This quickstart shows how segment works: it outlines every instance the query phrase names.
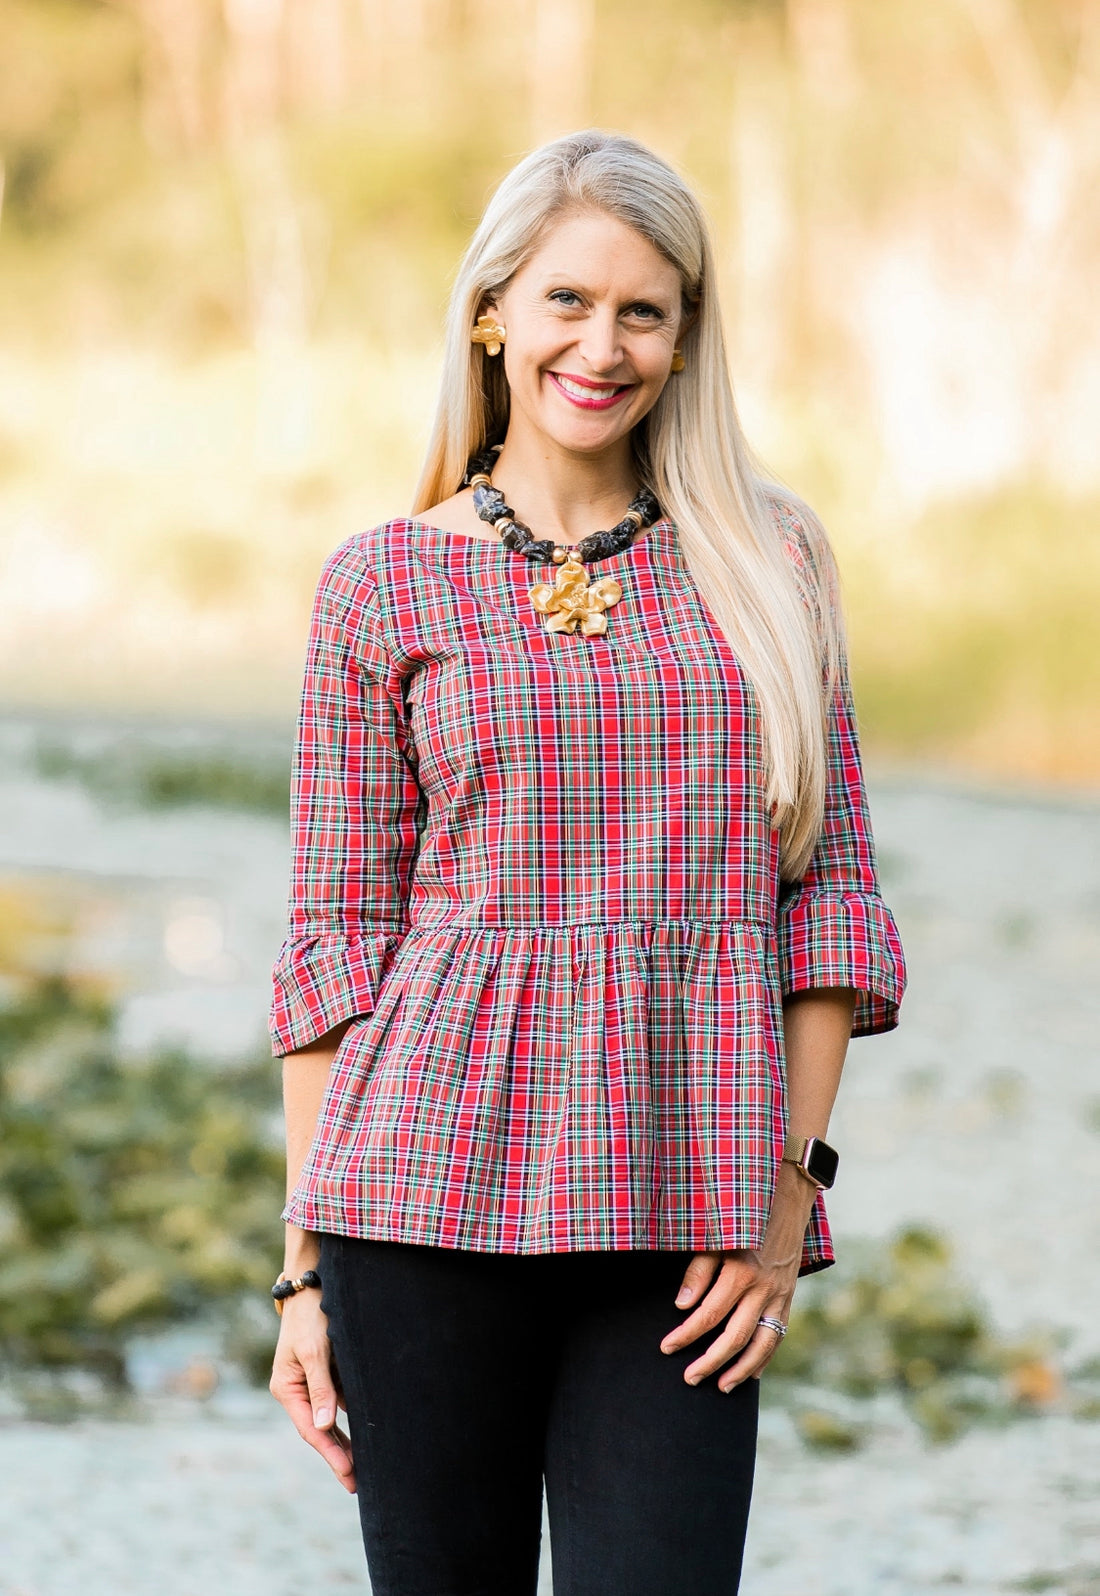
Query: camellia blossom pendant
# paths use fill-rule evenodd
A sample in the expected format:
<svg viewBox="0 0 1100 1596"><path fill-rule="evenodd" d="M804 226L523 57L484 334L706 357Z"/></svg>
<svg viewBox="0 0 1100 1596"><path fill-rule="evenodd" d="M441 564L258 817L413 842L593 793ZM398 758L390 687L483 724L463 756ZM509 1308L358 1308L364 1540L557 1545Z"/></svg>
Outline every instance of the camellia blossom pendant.
<svg viewBox="0 0 1100 1596"><path fill-rule="evenodd" d="M554 584L541 583L529 590L529 595L537 611L546 617L546 631L573 633L578 627L585 636L603 634L607 628L606 610L619 601L623 592L620 583L611 577L604 577L590 583L584 567L571 553L558 570Z"/></svg>
<svg viewBox="0 0 1100 1596"><path fill-rule="evenodd" d="M491 472L502 445L497 444L470 457L462 485L473 489L472 504L479 519L493 527L506 548L533 562L552 563L558 567L555 583L539 583L528 591L536 611L544 616L547 632L598 635L607 632L606 611L623 597L622 585L610 576L590 582L583 562L610 558L628 549L643 528L653 525L660 513L658 502L648 487L639 489L622 519L613 528L591 534L572 546L534 537L530 527L518 519L501 492L492 483Z"/></svg>

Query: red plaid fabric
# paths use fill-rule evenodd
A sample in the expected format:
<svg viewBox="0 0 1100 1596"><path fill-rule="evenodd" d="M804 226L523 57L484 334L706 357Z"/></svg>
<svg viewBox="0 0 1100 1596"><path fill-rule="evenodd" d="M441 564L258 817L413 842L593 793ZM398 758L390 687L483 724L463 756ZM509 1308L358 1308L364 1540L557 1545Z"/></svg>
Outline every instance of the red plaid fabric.
<svg viewBox="0 0 1100 1596"><path fill-rule="evenodd" d="M823 834L803 882L779 895L777 839L766 814L758 719L751 690L689 571L673 523L663 520L597 569L624 586L603 636L547 633L527 593L553 573L493 543L398 519L347 541L327 560L315 599L293 770L294 847L288 933L275 965L270 1027L276 1055L305 1045L346 1019L311 1150L284 1217L307 1229L450 1247L509 1252L642 1248L705 1250L761 1244L786 1123L782 996L824 984L858 988L854 1036L893 1028L906 976L894 919L880 896L847 675L831 713L828 803ZM833 1261L827 1219L819 1199L806 1237L804 1271ZM776 506L777 527L797 563L806 559L805 533L789 508Z"/></svg>

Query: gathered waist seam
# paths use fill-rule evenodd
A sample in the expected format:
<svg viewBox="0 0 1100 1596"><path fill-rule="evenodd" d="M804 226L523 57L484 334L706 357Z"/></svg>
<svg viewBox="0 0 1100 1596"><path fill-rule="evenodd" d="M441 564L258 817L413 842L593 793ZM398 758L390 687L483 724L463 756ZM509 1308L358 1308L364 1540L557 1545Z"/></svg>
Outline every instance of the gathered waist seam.
<svg viewBox="0 0 1100 1596"><path fill-rule="evenodd" d="M663 916L648 918L621 918L610 920L599 920L539 922L487 922L449 921L432 924L410 924L405 931L407 935L490 930L499 931L561 932L591 928L644 927L669 925L752 926L771 931L775 929L775 922L763 917L743 916L708 917L690 916Z"/></svg>

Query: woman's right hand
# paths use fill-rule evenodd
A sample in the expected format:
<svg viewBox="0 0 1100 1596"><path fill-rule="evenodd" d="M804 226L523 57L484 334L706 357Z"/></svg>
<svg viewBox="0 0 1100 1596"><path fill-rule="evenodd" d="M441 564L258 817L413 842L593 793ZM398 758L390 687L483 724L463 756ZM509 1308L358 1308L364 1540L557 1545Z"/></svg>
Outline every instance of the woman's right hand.
<svg viewBox="0 0 1100 1596"><path fill-rule="evenodd" d="M323 1457L347 1491L354 1494L356 1487L350 1439L336 1424L337 1406L346 1408L335 1381L326 1317L321 1310L319 1291L306 1288L285 1300L269 1389L288 1413L299 1434Z"/></svg>

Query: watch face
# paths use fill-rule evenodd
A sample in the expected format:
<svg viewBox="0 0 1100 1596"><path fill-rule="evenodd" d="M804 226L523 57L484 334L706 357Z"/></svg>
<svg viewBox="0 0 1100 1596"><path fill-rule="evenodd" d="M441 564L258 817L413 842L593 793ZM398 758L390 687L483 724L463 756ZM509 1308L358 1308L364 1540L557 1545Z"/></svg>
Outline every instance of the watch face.
<svg viewBox="0 0 1100 1596"><path fill-rule="evenodd" d="M838 1167L839 1157L836 1151L826 1143L817 1139L813 1139L808 1150L805 1166L808 1174L824 1188L833 1186Z"/></svg>

